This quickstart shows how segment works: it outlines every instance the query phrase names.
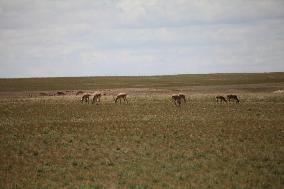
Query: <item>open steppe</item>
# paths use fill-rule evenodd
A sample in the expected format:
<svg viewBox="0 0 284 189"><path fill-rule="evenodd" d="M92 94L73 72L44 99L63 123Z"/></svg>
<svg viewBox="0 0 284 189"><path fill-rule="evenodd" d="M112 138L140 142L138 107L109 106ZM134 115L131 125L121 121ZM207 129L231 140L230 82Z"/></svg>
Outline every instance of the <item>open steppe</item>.
<svg viewBox="0 0 284 189"><path fill-rule="evenodd" d="M0 79L0 188L192 188L214 188L218 189L237 188L271 188L280 189L284 186L284 73L264 73L262 74L224 74L130 77L102 77L56 78ZM78 90L91 93L97 91L106 93L98 104L80 104L81 95L75 96ZM232 103L216 103L215 95L237 94L240 99L240 104ZM186 94L187 103L177 107L171 102L170 95L179 92ZM112 97L119 92L128 92L129 103L115 104ZM67 94L63 96L49 96L59 91Z"/></svg>

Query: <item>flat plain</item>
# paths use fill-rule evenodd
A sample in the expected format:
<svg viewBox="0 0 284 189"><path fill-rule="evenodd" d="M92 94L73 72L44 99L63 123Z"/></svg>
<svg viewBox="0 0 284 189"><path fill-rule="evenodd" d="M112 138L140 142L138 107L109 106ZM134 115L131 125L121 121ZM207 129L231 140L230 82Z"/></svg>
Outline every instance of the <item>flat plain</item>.
<svg viewBox="0 0 284 189"><path fill-rule="evenodd" d="M261 74L224 74L130 77L102 77L56 78L0 79L0 188L131 188L135 189L146 188L233 188L238 189L247 188L280 189L284 186L284 73L265 73ZM98 104L82 104L76 92L81 90L89 94L98 91L106 94ZM216 103L215 95L237 94L241 103ZM188 101L177 108L171 101L170 94L184 92ZM120 92L127 92L129 103L114 104L113 97ZM52 96L59 91L67 94L63 96Z"/></svg>

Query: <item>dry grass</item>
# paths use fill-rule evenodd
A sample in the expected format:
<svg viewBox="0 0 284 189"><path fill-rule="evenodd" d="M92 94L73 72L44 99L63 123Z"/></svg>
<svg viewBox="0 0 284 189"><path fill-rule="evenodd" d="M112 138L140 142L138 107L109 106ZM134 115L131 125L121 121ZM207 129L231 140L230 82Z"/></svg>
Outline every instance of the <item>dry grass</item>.
<svg viewBox="0 0 284 189"><path fill-rule="evenodd" d="M162 95L150 96L131 96L129 104L114 104L111 97L104 97L100 105L80 104L79 97L48 97L28 98L24 97L12 98L0 98L0 188L172 188L266 188L282 188L284 183L284 130L283 126L284 98L283 94L253 93L242 93L241 98L241 104L217 104L213 95L201 94L192 95L188 103L180 108L174 107L167 96Z"/></svg>
<svg viewBox="0 0 284 189"><path fill-rule="evenodd" d="M213 86L219 85L224 86L242 85L238 87L243 87L243 85L252 84L261 84L261 89L264 90L265 84L280 83L282 82L282 87L284 80L284 73L278 73L238 74L201 74L179 75L166 76L126 77L73 77L51 78L35 78L13 79L0 79L0 92L15 91L28 91L73 90L92 90L126 88L142 88L175 89L197 86ZM253 90L255 86L249 86L249 89Z"/></svg>

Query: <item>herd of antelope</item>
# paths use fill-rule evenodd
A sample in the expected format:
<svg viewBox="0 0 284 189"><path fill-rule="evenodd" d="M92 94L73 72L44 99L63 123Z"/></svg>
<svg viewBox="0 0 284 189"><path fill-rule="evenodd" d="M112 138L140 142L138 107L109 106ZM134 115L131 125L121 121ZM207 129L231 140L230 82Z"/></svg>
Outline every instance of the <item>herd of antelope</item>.
<svg viewBox="0 0 284 189"><path fill-rule="evenodd" d="M186 103L186 97L184 94L180 93L176 94L174 94L171 96L171 100L174 104L176 106L180 107L182 103ZM228 98L226 98L223 96L217 96L215 97L217 102L223 102L227 103L230 102L234 102L239 103L240 101L237 96L238 95L233 95L232 94L225 96ZM127 96L129 95L126 93L120 93L113 97L115 103L116 103L119 101L120 105L122 101L128 103ZM96 92L93 94L92 104L100 102L100 97L101 99L102 94L98 92ZM92 95L90 94L84 94L81 98L81 103L89 103L90 98ZM84 92L80 91L75 95L78 95L83 93ZM103 95L106 95L104 92Z"/></svg>
<svg viewBox="0 0 284 189"><path fill-rule="evenodd" d="M128 103L127 96L127 94L125 93L119 93L119 95L118 93L114 99L115 103L117 103L119 101L121 105L121 100L122 100L127 103ZM97 92L93 94L92 104L95 103L100 102L100 97L101 99L102 94L98 92ZM89 100L92 95L90 94L84 94L81 98L81 103L89 103ZM102 95L106 95L105 93ZM78 94L79 93L75 94L78 95Z"/></svg>
<svg viewBox="0 0 284 189"><path fill-rule="evenodd" d="M94 95L92 100L92 104L95 103L100 102L100 99L102 95L102 94L97 92L92 95ZM83 102L88 103L89 103L89 99L91 95L92 96L91 94L84 94L81 99L81 103L85 103ZM77 92L76 96L78 94ZM103 95L105 95L104 93Z"/></svg>
<svg viewBox="0 0 284 189"><path fill-rule="evenodd" d="M240 101L237 96L238 95L234 95L230 94L232 95L227 95L227 98L226 98L223 96L216 96L216 101L218 102L222 102L220 103L224 102L227 103L232 101L236 101L234 102L239 103Z"/></svg>

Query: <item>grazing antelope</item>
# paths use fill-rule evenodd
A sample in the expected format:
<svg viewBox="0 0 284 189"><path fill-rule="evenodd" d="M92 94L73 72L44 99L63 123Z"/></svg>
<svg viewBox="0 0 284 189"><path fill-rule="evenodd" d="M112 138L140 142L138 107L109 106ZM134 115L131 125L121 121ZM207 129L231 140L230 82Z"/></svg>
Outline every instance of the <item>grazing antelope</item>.
<svg viewBox="0 0 284 189"><path fill-rule="evenodd" d="M92 95L88 94L84 94L86 95L83 95L81 99L81 103L86 102L90 103L89 102L89 97Z"/></svg>
<svg viewBox="0 0 284 189"><path fill-rule="evenodd" d="M127 103L128 103L127 96L127 94L125 93L120 93L116 96L115 101L116 104L119 99L121 105L121 99L122 99Z"/></svg>
<svg viewBox="0 0 284 189"><path fill-rule="evenodd" d="M227 102L227 101L224 96L217 96L215 97L217 102L218 102L220 101L222 104L223 100L226 104Z"/></svg>
<svg viewBox="0 0 284 189"><path fill-rule="evenodd" d="M182 97L178 94L173 94L172 96L172 100L176 106L180 106L181 105L181 101Z"/></svg>
<svg viewBox="0 0 284 189"><path fill-rule="evenodd" d="M232 95L227 95L227 99L230 103L231 100L237 101L235 102L238 103L240 102L237 96L238 95L234 95L230 94Z"/></svg>
<svg viewBox="0 0 284 189"><path fill-rule="evenodd" d="M92 101L92 105L94 102L100 102L101 94L102 93L95 93Z"/></svg>
<svg viewBox="0 0 284 189"><path fill-rule="evenodd" d="M183 100L184 103L186 103L186 99L184 94L180 93L178 94L173 94L172 96L172 100L175 104L176 106L180 106Z"/></svg>

